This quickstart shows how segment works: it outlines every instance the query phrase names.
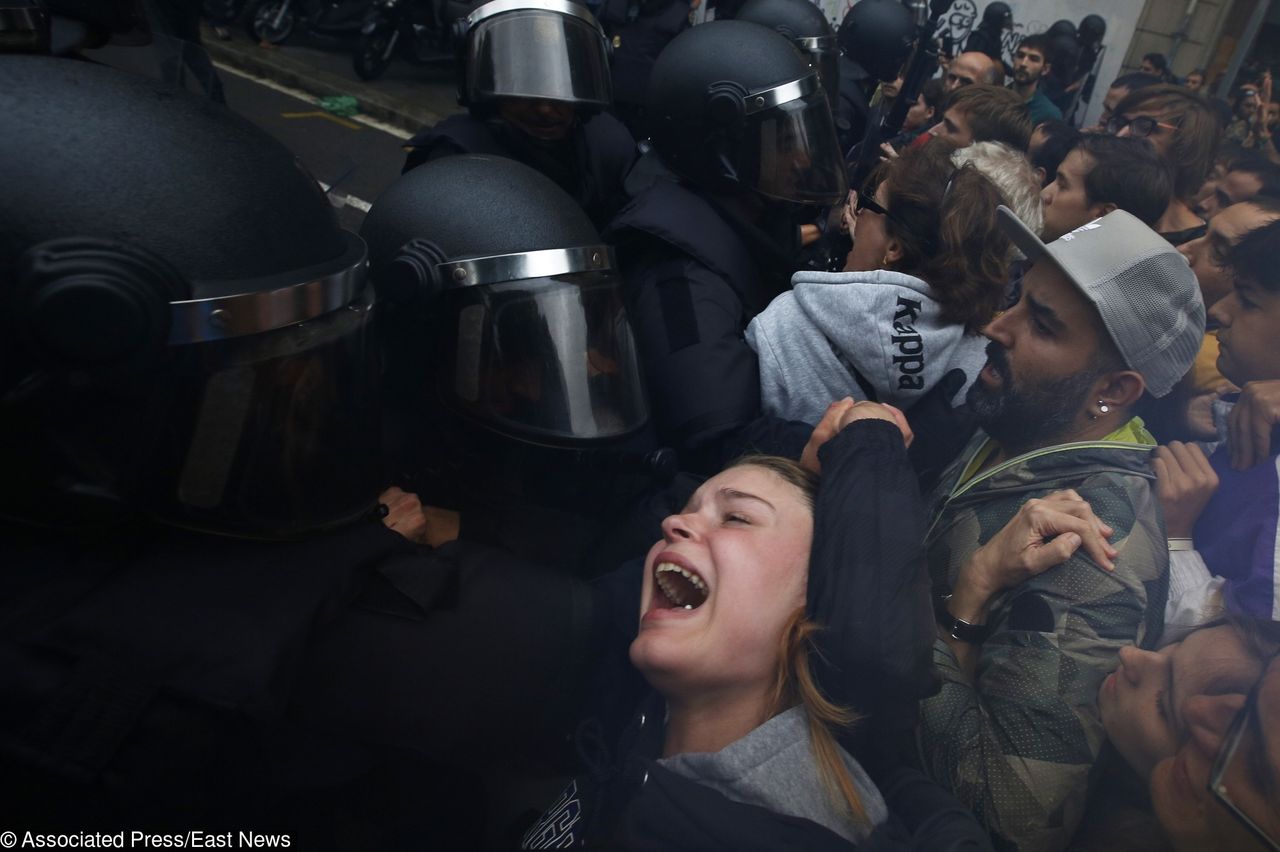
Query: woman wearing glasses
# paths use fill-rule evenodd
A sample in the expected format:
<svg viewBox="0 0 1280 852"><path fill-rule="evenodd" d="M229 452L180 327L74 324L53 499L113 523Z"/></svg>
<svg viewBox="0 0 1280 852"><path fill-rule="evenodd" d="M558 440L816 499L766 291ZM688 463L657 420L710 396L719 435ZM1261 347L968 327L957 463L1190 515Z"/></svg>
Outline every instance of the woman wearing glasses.
<svg viewBox="0 0 1280 852"><path fill-rule="evenodd" d="M1211 849L1224 851L1267 850L1280 852L1280 656L1271 655L1264 670L1246 696L1204 696L1184 706L1190 734L1175 755L1160 762L1151 773L1152 808L1176 852Z"/></svg>
<svg viewBox="0 0 1280 852"><path fill-rule="evenodd" d="M853 247L842 273L799 272L792 279L793 289L775 299L749 326L746 338L759 357L762 400L766 414L817 424L830 400L850 396L909 408L957 366L967 374L958 399L985 363L985 339L978 333L1000 307L1009 278L1012 245L996 225L996 206L1007 203L1037 232L1042 222L1037 180L1024 155L998 143L980 143L954 153L948 145L935 142L880 164L861 193L854 195L845 217L852 220Z"/></svg>
<svg viewBox="0 0 1280 852"><path fill-rule="evenodd" d="M1231 805L1224 806L1222 793L1256 825L1269 826L1272 838L1280 837L1280 724L1280 665L1273 664L1280 647L1280 623L1238 617L1202 628L1155 653L1130 646L1120 652L1120 667L1103 682L1099 692L1099 708L1110 744L1129 769L1112 764L1070 849L1079 852L1119 849L1162 850L1245 850L1275 848L1253 843L1251 831L1237 823ZM1259 708L1256 685L1269 668L1272 697ZM1164 831L1153 830L1152 814ZM1270 737L1264 743L1258 722ZM1209 789L1211 780L1218 780L1217 791ZM1247 751L1237 748L1247 737Z"/></svg>
<svg viewBox="0 0 1280 852"><path fill-rule="evenodd" d="M1204 235L1208 225L1192 211L1191 203L1212 169L1222 133L1216 115L1205 99L1179 86L1156 85L1135 90L1118 103L1106 126L1107 131L1114 135L1147 138L1170 167L1174 181L1174 196L1164 215L1154 228L1173 245L1179 245Z"/></svg>

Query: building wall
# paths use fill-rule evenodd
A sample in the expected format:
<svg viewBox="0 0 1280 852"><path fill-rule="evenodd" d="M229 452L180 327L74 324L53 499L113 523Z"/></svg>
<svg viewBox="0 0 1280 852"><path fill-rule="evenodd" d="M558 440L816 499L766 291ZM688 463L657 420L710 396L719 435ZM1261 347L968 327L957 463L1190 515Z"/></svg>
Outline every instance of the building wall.
<svg viewBox="0 0 1280 852"><path fill-rule="evenodd" d="M1100 8L1099 0L1007 0L1013 11L1014 31L1006 34L1005 49L1006 60L1011 61L1016 44L1022 36L1045 31L1053 22L1065 18L1077 24L1086 14L1099 13L1107 20L1107 33L1104 44L1107 48L1099 75L1100 90L1096 91L1084 118L1091 124L1101 110L1101 100L1107 84L1119 74L1123 62L1130 51L1130 44L1145 6L1179 5L1179 0L1112 0ZM989 0L954 0L952 7L940 24L940 31L948 32L956 43L962 44L978 21ZM814 0L833 23L838 24L854 0Z"/></svg>
<svg viewBox="0 0 1280 852"><path fill-rule="evenodd" d="M1230 18L1241 18L1239 24L1226 29L1242 29L1255 0L1197 0L1185 37L1179 46L1171 64L1173 73L1181 78L1196 68L1216 66L1225 67L1237 43L1234 37L1223 37L1224 27ZM1138 70L1143 55L1154 52L1170 55L1175 34L1183 23L1190 0L1147 0L1125 58L1124 70Z"/></svg>

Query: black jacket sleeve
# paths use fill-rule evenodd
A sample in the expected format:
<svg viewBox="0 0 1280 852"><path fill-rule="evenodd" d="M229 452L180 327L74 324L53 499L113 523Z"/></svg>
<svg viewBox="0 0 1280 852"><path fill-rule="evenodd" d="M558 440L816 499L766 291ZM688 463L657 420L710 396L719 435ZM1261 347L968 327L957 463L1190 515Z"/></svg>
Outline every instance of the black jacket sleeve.
<svg viewBox="0 0 1280 852"><path fill-rule="evenodd" d="M925 521L920 497L900 432L889 422L870 420L853 422L819 450L823 478L817 502L808 591L808 612L825 628L818 636L819 653L814 672L828 696L880 721L911 728L915 719L915 702L938 689L931 658L935 630L930 597L930 584L923 547Z"/></svg>

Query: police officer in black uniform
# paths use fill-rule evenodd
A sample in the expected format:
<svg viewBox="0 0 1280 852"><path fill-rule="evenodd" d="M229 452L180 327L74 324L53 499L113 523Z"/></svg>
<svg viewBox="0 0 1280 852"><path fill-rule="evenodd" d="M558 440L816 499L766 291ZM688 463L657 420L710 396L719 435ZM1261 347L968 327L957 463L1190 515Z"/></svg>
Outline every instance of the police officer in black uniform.
<svg viewBox="0 0 1280 852"><path fill-rule="evenodd" d="M1050 71L1042 80L1045 85L1045 95L1065 114L1069 111L1073 98L1071 87L1077 80L1076 71L1080 58L1080 49L1076 27L1071 21L1063 19L1053 23L1045 34L1049 38L1051 46L1051 55L1047 57L1051 64Z"/></svg>
<svg viewBox="0 0 1280 852"><path fill-rule="evenodd" d="M41 57L10 57L0 64L0 87L10 99L0 146L0 318L0 661L0 773L9 806L32 829L289 832L296 848L477 848L488 820L478 772L531 758L528 743L551 744L578 697L593 610L586 589L572 577L475 541L456 541L428 551L385 529L374 509L384 482L379 447L378 371L364 241L342 230L318 186L279 143L222 107L104 67ZM478 242L439 257L412 227L392 255L421 279L463 284L454 325L459 334L453 386L479 417L499 414L542 434L544 443L581 427L598 439L629 431L644 413L627 393L626 325L598 238L567 196L538 175L542 218L492 219L506 245ZM495 180L468 190L490 200L469 219L457 193L451 209L461 230L473 230L517 180L495 168ZM530 372L530 362L555 355L564 360L560 371Z"/></svg>
<svg viewBox="0 0 1280 852"><path fill-rule="evenodd" d="M388 399L397 469L410 472L412 487L432 504L460 511L463 539L502 545L531 558L585 575L615 567L591 547L628 512L630 502L648 490L656 474L673 474L671 454L656 455L636 352L613 256L585 215L549 179L512 160L467 154L435 161L407 173L380 197L361 227L370 247L372 277L383 307L383 335L389 351Z"/></svg>
<svg viewBox="0 0 1280 852"><path fill-rule="evenodd" d="M1075 72L1075 79L1079 84L1079 94L1075 102L1075 106L1068 118L1073 119L1080 110L1080 104L1089 104L1096 81L1096 73L1100 58L1106 50L1102 43L1106 33L1106 21L1098 14L1090 14L1081 19L1077 32L1079 51L1078 62Z"/></svg>
<svg viewBox="0 0 1280 852"><path fill-rule="evenodd" d="M983 53L996 60L1006 64L1006 74L1011 73L1004 60L1003 40L1005 33L1012 30L1014 25L1012 10L1006 2L992 2L985 8L981 21L970 34L965 47L965 51Z"/></svg>
<svg viewBox="0 0 1280 852"><path fill-rule="evenodd" d="M872 119L870 102L878 84L898 79L915 43L916 27L909 10L897 0L859 0L846 14L837 32L840 51L839 66L839 105L834 112L841 149L848 158L853 147L862 141Z"/></svg>
<svg viewBox="0 0 1280 852"><path fill-rule="evenodd" d="M603 226L626 200L622 182L637 154L634 139L617 119L605 112L612 100L607 43L602 28L586 7L569 0L530 0L514 4L501 0L481 5L456 23L460 53L458 77L459 102L469 110L423 130L409 141L405 172L432 159L462 153L490 154L515 159L544 173L579 203L598 226Z"/></svg>
<svg viewBox="0 0 1280 852"><path fill-rule="evenodd" d="M736 21L713 21L679 35L660 56L650 84L649 105L653 146L627 180L634 197L607 229L605 236L617 246L659 440L681 453L682 468L716 469L724 439L760 412L758 367L742 335L749 320L789 283L799 245L799 224L844 197L844 178L829 107L817 77L786 38L759 25Z"/></svg>
<svg viewBox="0 0 1280 852"><path fill-rule="evenodd" d="M644 121L644 103L653 66L662 49L677 35L689 27L692 10L689 0L603 0L597 15L612 45L610 58L613 92L613 112L627 127L636 139L642 139L649 135Z"/></svg>

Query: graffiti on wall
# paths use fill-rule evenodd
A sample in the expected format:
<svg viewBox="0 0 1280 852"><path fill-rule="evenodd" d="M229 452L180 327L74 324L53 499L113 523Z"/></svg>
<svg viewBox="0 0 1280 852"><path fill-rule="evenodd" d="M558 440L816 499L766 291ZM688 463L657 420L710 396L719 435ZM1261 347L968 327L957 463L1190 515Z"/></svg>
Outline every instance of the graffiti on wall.
<svg viewBox="0 0 1280 852"><path fill-rule="evenodd" d="M979 11L976 3L971 0L955 0L950 10L939 22L935 37L946 39L960 51L979 20ZM1002 33L1002 54L1005 62L1011 65L1018 44L1025 35L1045 32L1049 26L1039 21L1021 22L1015 20L1013 28Z"/></svg>
<svg viewBox="0 0 1280 852"><path fill-rule="evenodd" d="M947 39L950 44L957 45L963 45L976 24L978 12L976 3L971 0L955 0L949 11L943 16L935 33L936 37Z"/></svg>

